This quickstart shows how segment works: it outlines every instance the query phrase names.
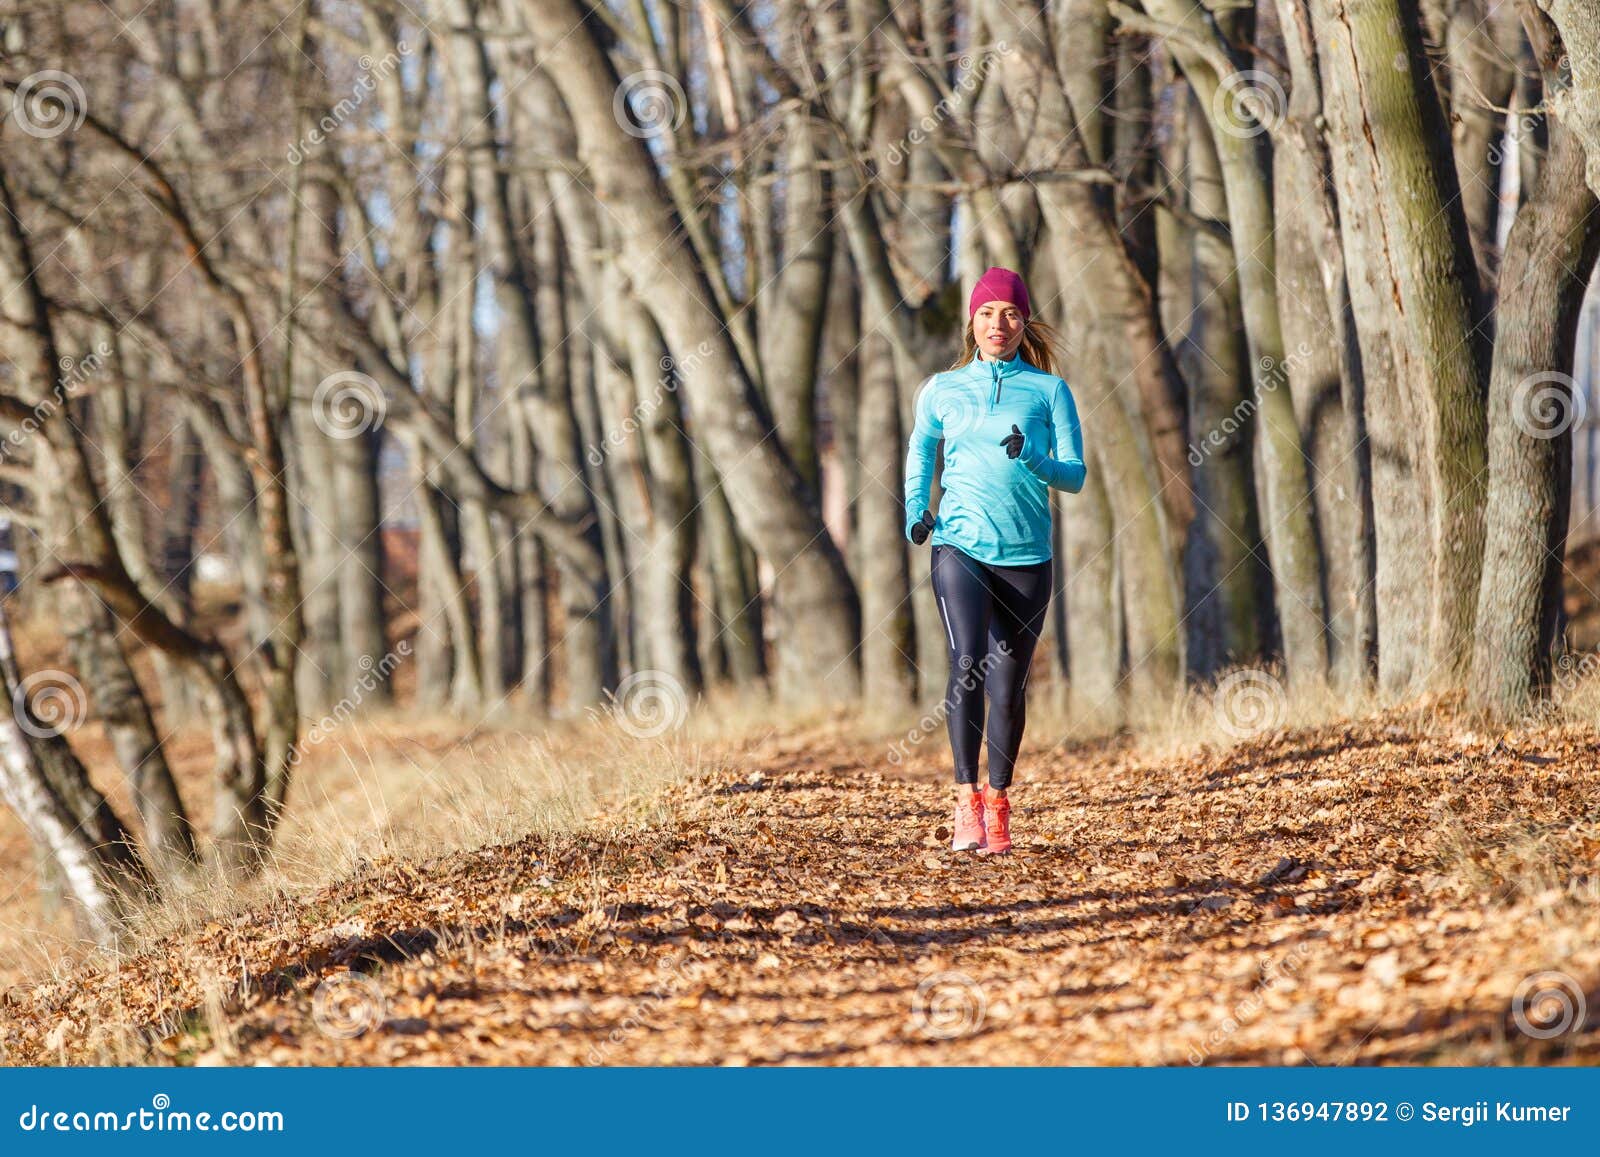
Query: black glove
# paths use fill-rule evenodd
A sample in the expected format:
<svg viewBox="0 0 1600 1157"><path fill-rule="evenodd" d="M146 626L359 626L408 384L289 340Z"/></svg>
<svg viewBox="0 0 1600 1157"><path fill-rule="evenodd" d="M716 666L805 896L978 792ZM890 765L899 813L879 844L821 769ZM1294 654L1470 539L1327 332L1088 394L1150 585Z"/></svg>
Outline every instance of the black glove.
<svg viewBox="0 0 1600 1157"><path fill-rule="evenodd" d="M935 520L929 511L923 510L920 521L911 526L911 539L914 544L921 545L926 541L935 524Z"/></svg>
<svg viewBox="0 0 1600 1157"><path fill-rule="evenodd" d="M1017 425L1013 424L1012 433L1001 440L999 444L1005 447L1009 458L1014 459L1018 458L1023 448L1024 442L1024 437Z"/></svg>

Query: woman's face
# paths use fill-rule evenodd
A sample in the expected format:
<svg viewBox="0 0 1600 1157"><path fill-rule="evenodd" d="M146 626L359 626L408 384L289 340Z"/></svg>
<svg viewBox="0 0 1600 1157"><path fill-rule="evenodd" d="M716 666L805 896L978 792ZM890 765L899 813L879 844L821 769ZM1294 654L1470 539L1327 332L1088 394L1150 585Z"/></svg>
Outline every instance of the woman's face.
<svg viewBox="0 0 1600 1157"><path fill-rule="evenodd" d="M1010 302L994 301L980 305L972 320L974 335L978 349L984 358L994 360L1007 360L1014 354L1021 342L1024 330L1024 318L1019 308Z"/></svg>

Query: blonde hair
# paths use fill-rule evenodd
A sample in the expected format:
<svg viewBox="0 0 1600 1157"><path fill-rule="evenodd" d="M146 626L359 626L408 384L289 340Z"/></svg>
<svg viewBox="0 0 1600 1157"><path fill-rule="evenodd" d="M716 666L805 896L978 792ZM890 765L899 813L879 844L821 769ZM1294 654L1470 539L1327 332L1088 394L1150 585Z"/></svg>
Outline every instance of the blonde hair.
<svg viewBox="0 0 1600 1157"><path fill-rule="evenodd" d="M1026 363L1050 375L1060 377L1060 350L1063 340L1058 330L1030 315L1024 322L1023 335L1017 352ZM971 319L963 329L963 346L960 356L947 369L952 370L967 366L977 355L977 344Z"/></svg>

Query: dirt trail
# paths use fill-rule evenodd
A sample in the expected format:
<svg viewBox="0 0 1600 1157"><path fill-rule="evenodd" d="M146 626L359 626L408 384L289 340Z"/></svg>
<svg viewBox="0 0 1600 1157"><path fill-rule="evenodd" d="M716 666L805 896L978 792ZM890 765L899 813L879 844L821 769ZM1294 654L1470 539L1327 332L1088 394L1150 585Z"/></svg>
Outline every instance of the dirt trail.
<svg viewBox="0 0 1600 1157"><path fill-rule="evenodd" d="M669 821L600 836L525 841L421 864L384 862L299 904L284 901L227 924L212 924L108 973L6 992L0 1022L10 1060L326 1063L1058 1063L1520 1063L1600 1060L1599 740L1586 728L1479 737L1390 717L1251 741L1226 751L1156 762L1117 744L1025 756L1015 804L1016 853L998 859L948 852L943 752L930 741L894 768L882 748L790 735L742 753L734 769L672 791ZM143 1026L142 1044L115 1041L117 1023Z"/></svg>

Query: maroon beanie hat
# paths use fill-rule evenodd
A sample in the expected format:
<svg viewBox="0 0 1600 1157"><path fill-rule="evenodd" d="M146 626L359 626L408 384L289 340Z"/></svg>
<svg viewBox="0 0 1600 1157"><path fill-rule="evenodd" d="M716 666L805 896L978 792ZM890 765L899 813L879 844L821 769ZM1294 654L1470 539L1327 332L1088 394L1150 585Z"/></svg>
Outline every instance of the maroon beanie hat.
<svg viewBox="0 0 1600 1157"><path fill-rule="evenodd" d="M1017 306L1026 320L1031 312L1027 290L1020 275L1008 269L990 266L979 279L974 287L969 302L969 320L974 317L979 307L990 301L1003 301Z"/></svg>

